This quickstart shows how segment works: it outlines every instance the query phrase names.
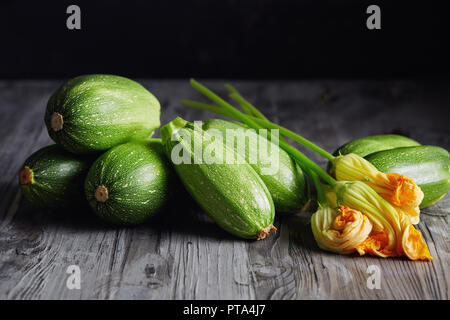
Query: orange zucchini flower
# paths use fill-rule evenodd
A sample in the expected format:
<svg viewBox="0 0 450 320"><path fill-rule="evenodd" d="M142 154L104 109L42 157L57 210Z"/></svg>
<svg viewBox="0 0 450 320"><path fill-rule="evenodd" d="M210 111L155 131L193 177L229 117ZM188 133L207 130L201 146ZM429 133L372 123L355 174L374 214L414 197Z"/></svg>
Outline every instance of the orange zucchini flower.
<svg viewBox="0 0 450 320"><path fill-rule="evenodd" d="M339 181L332 189L328 187L326 194L328 206L334 211L338 205L340 214L335 213L333 223L323 223L324 219L317 221L318 217L316 211L311 221L313 232L317 242L317 229L324 231L331 230L332 233L339 230L340 226L356 220L356 212L367 218L371 225L366 237L361 242L363 232L359 233L357 238L351 239L347 238L348 243L353 243L353 251L357 251L361 255L367 254L385 257L406 256L412 260L432 260L429 250L420 233L411 223L411 218L399 208L395 208L370 187L365 183L358 181L349 182L343 181ZM345 253L334 250L330 250L334 244L327 244L327 248L323 245L324 241L322 236L320 240L323 248L334 252ZM340 245L340 242L336 242L333 246ZM357 218L362 222L365 218ZM335 239L329 237L330 242Z"/></svg>
<svg viewBox="0 0 450 320"><path fill-rule="evenodd" d="M378 193L382 197L389 202L395 207L402 209L411 219L411 223L416 224L420 221L420 211L419 206L423 199L424 195L421 189L412 179L397 173L384 173L380 171L368 161L361 157L355 154L349 154L335 157L333 172L337 180L344 181L361 181L365 183Z"/></svg>
<svg viewBox="0 0 450 320"><path fill-rule="evenodd" d="M318 245L322 249L342 254L347 254L355 252L356 248L368 237L372 229L372 225L368 218L360 212L344 206L336 209L325 204L320 206L318 210L313 215L311 219L311 223L313 234Z"/></svg>

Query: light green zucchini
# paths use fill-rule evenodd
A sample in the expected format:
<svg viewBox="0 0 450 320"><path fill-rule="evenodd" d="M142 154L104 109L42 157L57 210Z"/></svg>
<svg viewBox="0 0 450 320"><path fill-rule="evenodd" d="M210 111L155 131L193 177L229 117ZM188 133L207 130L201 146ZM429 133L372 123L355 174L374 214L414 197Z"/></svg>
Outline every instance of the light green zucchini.
<svg viewBox="0 0 450 320"><path fill-rule="evenodd" d="M187 190L196 201L215 222L225 230L238 237L250 239L262 239L277 229L273 225L275 210L272 198L266 186L254 169L239 155L235 153L233 149L229 149L222 141L213 138L200 127L194 129L194 125L180 118L175 119L161 128L161 136L168 156L171 160L180 179ZM206 160L205 154L207 150L223 151L239 161L239 163L228 164L224 161L214 161Z"/></svg>
<svg viewBox="0 0 450 320"><path fill-rule="evenodd" d="M275 143L270 142L263 137L258 136L258 133L254 130L249 128L244 124L237 122L218 119L211 119L203 122L203 130L213 133L214 130L218 130L223 136L223 141L226 141L226 130L233 130L236 134L240 133L245 144L243 150L239 150L238 139L234 139L234 150L242 155L245 159L259 175L267 187L272 197L275 206L276 212L291 213L296 213L300 212L308 202L308 186L303 171L289 155ZM261 159L259 150L262 143L270 154L267 160L271 160L274 156L277 158L275 163L268 163ZM255 150L250 150L250 140L255 146ZM269 167L273 164L273 168Z"/></svg>

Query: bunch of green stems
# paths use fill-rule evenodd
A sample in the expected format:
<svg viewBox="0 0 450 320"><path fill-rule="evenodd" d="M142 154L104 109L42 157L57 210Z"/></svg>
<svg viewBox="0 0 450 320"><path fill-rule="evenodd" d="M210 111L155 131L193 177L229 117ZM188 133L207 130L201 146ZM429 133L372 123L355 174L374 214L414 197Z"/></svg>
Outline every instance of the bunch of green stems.
<svg viewBox="0 0 450 320"><path fill-rule="evenodd" d="M320 147L305 138L286 128L272 122L262 113L239 93L235 88L228 84L225 85L229 92L229 97L240 105L244 112L242 112L209 89L192 78L190 82L193 88L212 101L216 105L190 100L182 100L181 103L186 106L204 110L220 115L229 117L239 121L256 130L261 129L277 129L281 135L279 142L279 146L289 154L301 167L306 174L310 177L314 184L316 189L318 202L321 203L325 201L325 196L320 178L326 183L333 187L336 183L336 180L309 158L296 148L290 145L283 137L287 137L319 154L332 162L335 157Z"/></svg>

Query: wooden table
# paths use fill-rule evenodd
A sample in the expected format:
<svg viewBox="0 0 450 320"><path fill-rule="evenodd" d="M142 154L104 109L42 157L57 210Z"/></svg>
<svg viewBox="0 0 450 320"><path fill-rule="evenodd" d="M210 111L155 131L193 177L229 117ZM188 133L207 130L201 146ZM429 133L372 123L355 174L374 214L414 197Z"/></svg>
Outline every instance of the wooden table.
<svg viewBox="0 0 450 320"><path fill-rule="evenodd" d="M294 216L276 216L277 234L263 241L245 241L230 236L216 226L194 205L162 213L158 218L148 224L132 228L116 228L102 224L90 211L41 210L31 207L21 195L16 175L25 158L39 148L51 143L42 120L48 97L63 81L0 81L0 299L290 299L449 299L450 285L449 197L423 211L419 227L435 260L431 262L415 262L400 258L382 259L372 257L342 256L318 250L308 224L310 212ZM444 113L450 104L450 83L435 83L403 81L325 81L259 82L231 81L238 89L266 113L268 117L310 138L329 151L349 140L366 135L396 132L407 134L425 144L435 144L450 150L448 115ZM138 80L158 97L162 106L162 124L180 115L188 120L207 119L212 114L183 107L178 102L182 98L201 99L186 81ZM66 282L69 276L66 269L71 265L79 266L81 273L81 289L68 289ZM366 285L371 274L366 271L372 264L380 269L381 289L371 289ZM225 80L204 82L225 95L222 85ZM307 151L307 153L324 167L325 161Z"/></svg>

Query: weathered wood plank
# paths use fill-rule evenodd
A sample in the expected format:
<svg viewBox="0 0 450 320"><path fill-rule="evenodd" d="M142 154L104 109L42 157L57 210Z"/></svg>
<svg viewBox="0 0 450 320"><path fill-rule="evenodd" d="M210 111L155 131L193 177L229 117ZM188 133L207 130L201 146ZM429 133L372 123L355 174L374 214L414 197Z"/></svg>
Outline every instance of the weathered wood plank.
<svg viewBox="0 0 450 320"><path fill-rule="evenodd" d="M312 211L291 217L278 215L276 219L278 234L263 241L242 241L227 234L210 221L197 206L187 202L168 211L148 224L133 228L116 228L102 224L86 209L54 212L32 208L21 196L16 181L16 174L23 160L33 151L51 142L47 135L42 120L47 99L60 81L0 81L0 277L0 298L19 299L270 299L449 299L450 282L448 270L449 261L449 197L423 212L420 228L435 260L430 263L414 262L403 259L379 259L371 257L340 256L318 250L307 222ZM448 91L450 84L431 85L426 83L353 81L256 82L238 81L232 83L272 119L311 138L329 151L358 136L399 131L427 144L436 144L450 149L449 131L445 118L433 115L450 101L442 94ZM199 95L184 81L142 80L143 84L159 98L163 107L162 124L179 115L191 121L212 117L207 113L182 107L178 102L184 98L200 99ZM67 267L73 264L80 266L82 279L81 290L67 290ZM377 265L381 271L381 290L369 290L366 285L369 265ZM221 81L206 81L211 87L225 94ZM325 167L326 162L310 152L305 152Z"/></svg>

